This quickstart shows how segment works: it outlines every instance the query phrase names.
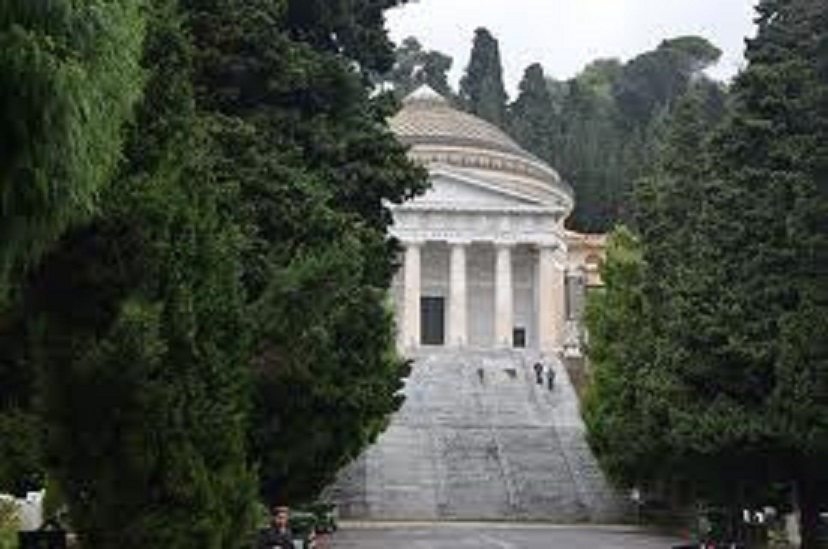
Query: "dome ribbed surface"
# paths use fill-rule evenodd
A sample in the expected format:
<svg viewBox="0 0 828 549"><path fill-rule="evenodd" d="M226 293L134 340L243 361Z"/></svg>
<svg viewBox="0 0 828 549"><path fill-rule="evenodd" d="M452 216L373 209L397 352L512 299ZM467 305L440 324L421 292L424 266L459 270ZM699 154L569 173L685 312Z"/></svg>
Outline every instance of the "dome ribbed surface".
<svg viewBox="0 0 828 549"><path fill-rule="evenodd" d="M403 100L403 109L389 120L389 126L399 140L410 147L410 158L429 166L449 166L452 170L462 172L473 172L473 177L490 180L525 192L554 194L572 207L573 191L553 168L524 149L498 127L478 117L456 109L442 96L428 86L422 86Z"/></svg>
<svg viewBox="0 0 828 549"><path fill-rule="evenodd" d="M509 153L524 157L534 158L500 129L485 120L453 108L446 99L427 86L423 86L403 100L403 109L389 121L390 127L400 140L409 145L441 145L465 147Z"/></svg>

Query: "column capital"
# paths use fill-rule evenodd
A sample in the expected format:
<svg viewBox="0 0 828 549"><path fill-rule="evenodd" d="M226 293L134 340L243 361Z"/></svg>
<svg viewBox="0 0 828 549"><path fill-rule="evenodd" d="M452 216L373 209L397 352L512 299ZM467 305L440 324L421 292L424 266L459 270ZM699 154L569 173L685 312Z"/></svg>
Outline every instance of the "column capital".
<svg viewBox="0 0 828 549"><path fill-rule="evenodd" d="M467 247L472 244L472 240L468 238L448 238L446 241L450 247Z"/></svg>
<svg viewBox="0 0 828 549"><path fill-rule="evenodd" d="M493 243L496 249L510 249L514 248L519 244L513 240L497 239L493 241Z"/></svg>
<svg viewBox="0 0 828 549"><path fill-rule="evenodd" d="M540 243L538 246L538 251L541 261L545 261L550 260L558 270L567 270L567 250L558 243Z"/></svg>

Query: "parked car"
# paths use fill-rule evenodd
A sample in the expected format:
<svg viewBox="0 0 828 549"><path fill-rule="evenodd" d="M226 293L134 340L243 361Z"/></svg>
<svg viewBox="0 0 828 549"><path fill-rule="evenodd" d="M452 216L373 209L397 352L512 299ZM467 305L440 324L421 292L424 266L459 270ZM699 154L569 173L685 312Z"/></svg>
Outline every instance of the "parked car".
<svg viewBox="0 0 828 549"><path fill-rule="evenodd" d="M316 515L313 513L301 510L292 510L289 519L290 530L293 534L293 539L296 549L313 549L315 545L318 521Z"/></svg>
<svg viewBox="0 0 828 549"><path fill-rule="evenodd" d="M316 518L316 533L334 533L338 528L338 510L335 504L318 502L309 505L300 507L299 511L313 514Z"/></svg>

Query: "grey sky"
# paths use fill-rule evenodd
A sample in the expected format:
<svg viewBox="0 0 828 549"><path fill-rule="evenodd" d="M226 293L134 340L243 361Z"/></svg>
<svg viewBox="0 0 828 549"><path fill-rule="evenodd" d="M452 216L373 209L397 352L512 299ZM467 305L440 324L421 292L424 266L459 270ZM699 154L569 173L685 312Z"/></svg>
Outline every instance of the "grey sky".
<svg viewBox="0 0 828 549"><path fill-rule="evenodd" d="M392 37L398 42L409 35L415 35L429 48L446 52L454 57L453 81L457 80L467 64L474 28L485 26L499 38L508 90L514 90L526 66L533 62L540 61L549 75L558 78L570 78L592 60L603 57L618 57L624 60L655 47L662 39L681 35L694 34L705 36L724 51L722 62L710 73L717 78L730 78L743 64L744 39L755 32L753 23L755 0L418 0L388 13Z"/></svg>

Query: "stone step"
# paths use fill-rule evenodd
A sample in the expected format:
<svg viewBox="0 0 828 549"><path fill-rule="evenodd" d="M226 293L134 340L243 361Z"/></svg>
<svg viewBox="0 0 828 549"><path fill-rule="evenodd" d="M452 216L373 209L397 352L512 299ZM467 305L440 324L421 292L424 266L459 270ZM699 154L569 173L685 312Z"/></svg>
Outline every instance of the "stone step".
<svg viewBox="0 0 828 549"><path fill-rule="evenodd" d="M406 386L406 403L374 446L342 473L325 496L339 504L342 516L361 519L408 520L540 520L567 522L614 520L624 515L624 505L607 483L586 442L576 396L560 363L554 365L557 381L553 392L536 383L531 357L511 352L443 352L419 355Z"/></svg>

